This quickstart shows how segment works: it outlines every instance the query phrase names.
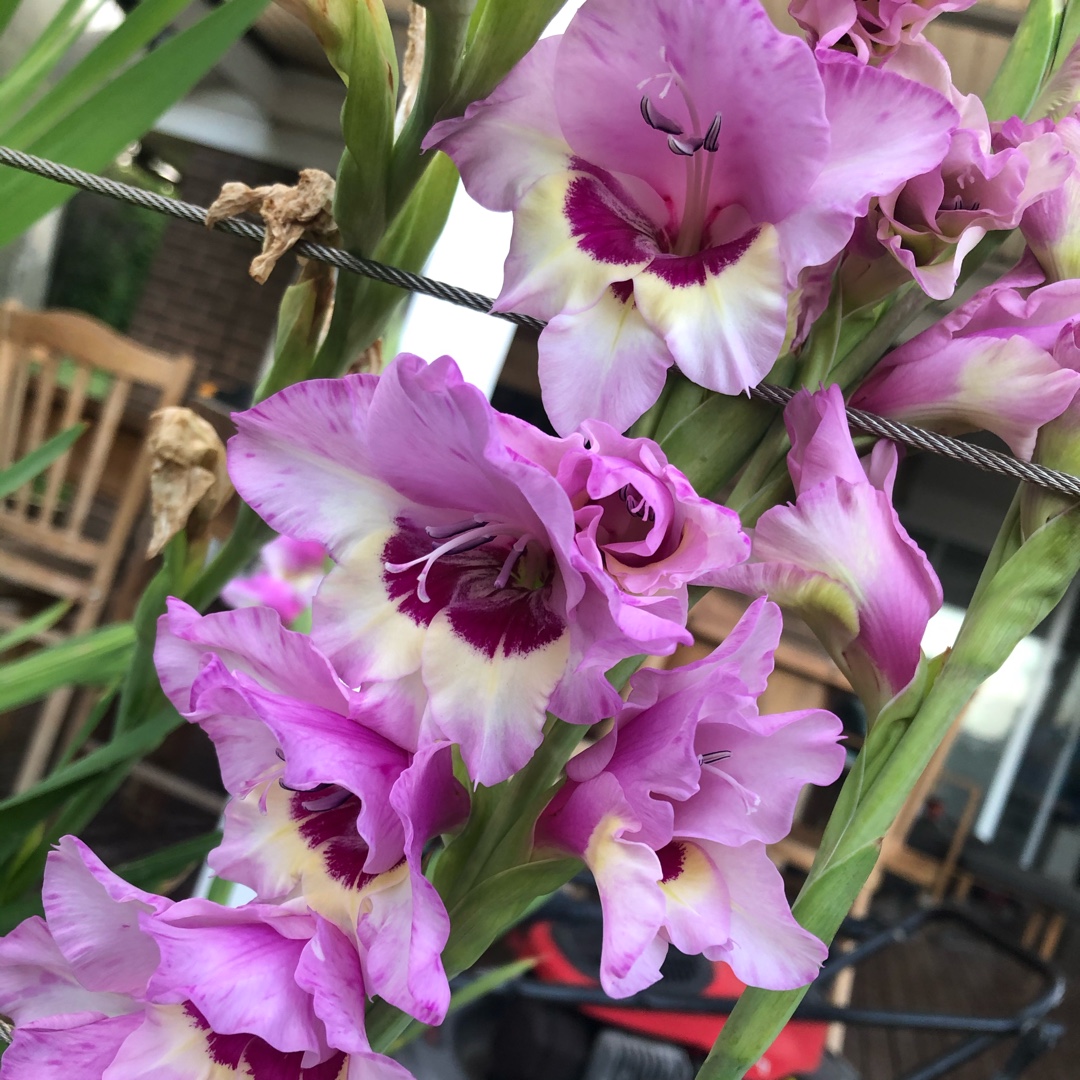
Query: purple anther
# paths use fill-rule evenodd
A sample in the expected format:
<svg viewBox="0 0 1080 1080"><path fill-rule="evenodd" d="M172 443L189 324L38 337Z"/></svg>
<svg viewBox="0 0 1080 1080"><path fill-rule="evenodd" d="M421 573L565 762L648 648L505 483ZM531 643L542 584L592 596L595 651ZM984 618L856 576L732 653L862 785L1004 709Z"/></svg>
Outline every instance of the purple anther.
<svg viewBox="0 0 1080 1080"><path fill-rule="evenodd" d="M643 118L648 125L653 128L674 136L682 135L684 130L678 122L662 113L655 106L647 95L642 97L640 107Z"/></svg>
<svg viewBox="0 0 1080 1080"><path fill-rule="evenodd" d="M487 523L474 517L441 526L425 526L425 532L433 539L446 539L476 528L478 524L483 525Z"/></svg>
<svg viewBox="0 0 1080 1080"><path fill-rule="evenodd" d="M728 759L732 756L730 751L721 750L719 751L708 752L698 755L698 763L702 766L712 764L719 761Z"/></svg>
<svg viewBox="0 0 1080 1080"><path fill-rule="evenodd" d="M674 135L669 135L668 142L669 149L674 153L683 156L692 156L702 146L703 142L701 138L694 136L689 136L677 137Z"/></svg>
<svg viewBox="0 0 1080 1080"><path fill-rule="evenodd" d="M705 150L710 153L715 153L718 149L721 126L721 114L717 111L706 133L702 144Z"/></svg>
<svg viewBox="0 0 1080 1080"><path fill-rule="evenodd" d="M309 800L302 800L302 805L305 810L311 812L319 812L336 808L352 797L352 793L345 789L336 787L325 795Z"/></svg>

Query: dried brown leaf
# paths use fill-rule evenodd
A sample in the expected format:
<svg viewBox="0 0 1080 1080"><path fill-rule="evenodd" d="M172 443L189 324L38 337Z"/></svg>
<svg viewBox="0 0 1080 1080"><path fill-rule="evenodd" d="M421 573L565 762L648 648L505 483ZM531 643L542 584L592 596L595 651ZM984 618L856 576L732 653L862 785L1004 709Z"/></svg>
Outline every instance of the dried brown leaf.
<svg viewBox="0 0 1080 1080"><path fill-rule="evenodd" d="M147 551L148 559L157 555L171 538L185 528L191 537L198 537L221 509L233 490L227 473L225 448L213 427L191 410L183 407L169 407L152 413L147 441L151 457L150 485L153 525L153 533Z"/></svg>
<svg viewBox="0 0 1080 1080"><path fill-rule="evenodd" d="M396 119L396 124L399 132L414 107L423 70L425 51L426 9L417 3L410 3L409 8L409 18L406 48L403 61L401 82L402 92Z"/></svg>
<svg viewBox="0 0 1080 1080"><path fill-rule="evenodd" d="M306 234L315 239L334 242L338 235L332 212L335 180L319 169L305 169L300 172L297 184L293 186L278 184L253 188L234 182L227 183L207 212L206 225L211 228L220 220L248 211L258 213L263 219L266 229L261 253L250 263L249 274L260 283L264 283L280 258L286 253Z"/></svg>

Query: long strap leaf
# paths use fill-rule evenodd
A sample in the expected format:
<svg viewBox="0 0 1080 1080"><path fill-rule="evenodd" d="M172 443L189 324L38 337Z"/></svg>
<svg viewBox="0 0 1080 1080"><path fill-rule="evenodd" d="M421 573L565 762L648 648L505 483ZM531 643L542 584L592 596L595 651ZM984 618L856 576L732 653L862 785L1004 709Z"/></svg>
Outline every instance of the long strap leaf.
<svg viewBox="0 0 1080 1080"><path fill-rule="evenodd" d="M83 32L92 17L105 1L96 0L89 6L81 0L66 0L36 40L0 82L0 117L12 115L30 95L36 91L68 50Z"/></svg>
<svg viewBox="0 0 1080 1080"><path fill-rule="evenodd" d="M30 640L39 634L48 631L72 608L71 600L60 600L0 637L0 655Z"/></svg>
<svg viewBox="0 0 1080 1080"><path fill-rule="evenodd" d="M73 684L101 685L109 682L129 664L135 634L131 623L120 623L93 630L39 650L26 657L0 666L0 713L39 699L60 687Z"/></svg>
<svg viewBox="0 0 1080 1080"><path fill-rule="evenodd" d="M154 40L192 0L143 0L121 23L60 79L11 126L3 132L3 144L20 148L41 137L66 114L83 102L135 54Z"/></svg>
<svg viewBox="0 0 1080 1080"><path fill-rule="evenodd" d="M223 56L265 8L270 0L227 0L194 25L172 37L132 65L65 116L48 132L26 148L38 155L91 171L99 171L126 146L143 135L170 106L185 95ZM5 209L0 221L0 247L8 243L48 211L70 199L76 189L27 174L4 170L0 174L0 203Z"/></svg>
<svg viewBox="0 0 1080 1080"><path fill-rule="evenodd" d="M0 471L0 500L17 490L43 472L72 447L86 429L86 424L80 423L58 434L24 457L7 468Z"/></svg>
<svg viewBox="0 0 1080 1080"><path fill-rule="evenodd" d="M21 0L0 0L0 34L6 29L12 18L19 7Z"/></svg>

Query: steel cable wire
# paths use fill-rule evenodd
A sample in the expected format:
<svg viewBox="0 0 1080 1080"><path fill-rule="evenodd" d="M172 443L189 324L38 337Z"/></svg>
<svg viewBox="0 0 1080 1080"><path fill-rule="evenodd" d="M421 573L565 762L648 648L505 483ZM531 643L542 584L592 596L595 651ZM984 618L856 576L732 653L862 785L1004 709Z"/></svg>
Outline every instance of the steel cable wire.
<svg viewBox="0 0 1080 1080"><path fill-rule="evenodd" d="M849 407L846 415L852 429L957 460L989 472L1023 481L1075 498L1080 498L1080 478L992 450ZM345 250L303 239L292 248L297 254L412 292L429 296L539 331L547 324L529 315L491 310L494 300L482 294L355 255ZM205 225L207 209L112 180L7 147L0 147L0 163L41 177L196 224ZM233 217L218 221L214 228L261 244L265 234L264 226ZM749 391L754 398L780 406L786 405L796 391L763 382Z"/></svg>

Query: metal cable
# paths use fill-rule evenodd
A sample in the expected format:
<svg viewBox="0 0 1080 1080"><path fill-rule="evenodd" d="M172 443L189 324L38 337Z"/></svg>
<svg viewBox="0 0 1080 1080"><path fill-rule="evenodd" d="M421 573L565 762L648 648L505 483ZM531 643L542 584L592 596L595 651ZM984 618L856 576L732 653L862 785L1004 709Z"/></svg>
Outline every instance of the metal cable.
<svg viewBox="0 0 1080 1080"><path fill-rule="evenodd" d="M1023 481L1075 498L1080 498L1080 477L1016 459L1012 456L848 407L848 424L855 430L890 439L918 449L952 458L983 470ZM302 239L293 249L298 254L402 289L433 297L539 331L546 325L542 320L514 312L493 311L491 297L354 255L345 250ZM29 173L190 222L205 225L207 209L5 147L0 147L0 163ZM264 226L234 218L220 220L214 228L261 244L265 234ZM749 391L754 398L784 407L796 391L764 383Z"/></svg>

